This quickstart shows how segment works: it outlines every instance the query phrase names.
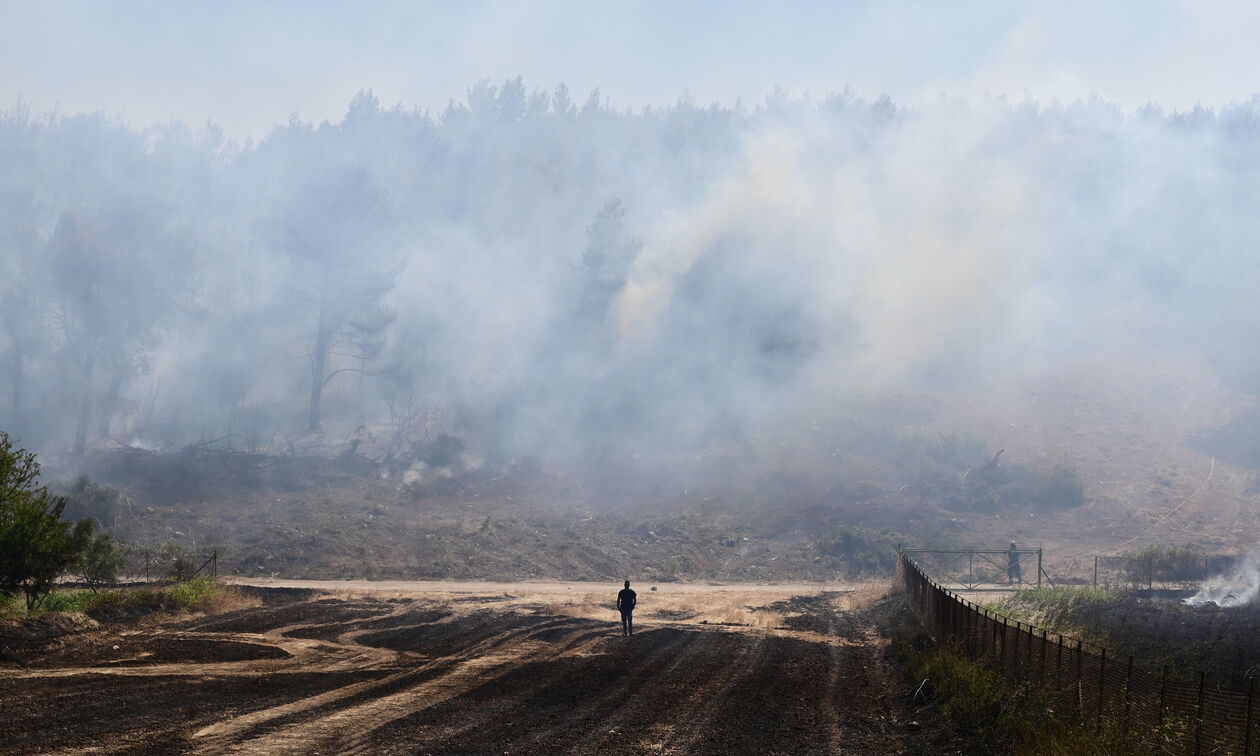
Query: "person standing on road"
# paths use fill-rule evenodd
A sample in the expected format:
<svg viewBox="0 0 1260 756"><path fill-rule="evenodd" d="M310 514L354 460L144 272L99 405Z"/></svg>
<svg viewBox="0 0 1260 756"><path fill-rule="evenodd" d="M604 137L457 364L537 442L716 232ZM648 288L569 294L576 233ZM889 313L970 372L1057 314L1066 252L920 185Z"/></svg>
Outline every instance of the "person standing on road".
<svg viewBox="0 0 1260 756"><path fill-rule="evenodd" d="M623 636L633 636L633 631L632 614L637 602L637 593L630 588L630 583L627 579L624 584L624 588L619 593L617 599L617 609L620 611L622 624Z"/></svg>

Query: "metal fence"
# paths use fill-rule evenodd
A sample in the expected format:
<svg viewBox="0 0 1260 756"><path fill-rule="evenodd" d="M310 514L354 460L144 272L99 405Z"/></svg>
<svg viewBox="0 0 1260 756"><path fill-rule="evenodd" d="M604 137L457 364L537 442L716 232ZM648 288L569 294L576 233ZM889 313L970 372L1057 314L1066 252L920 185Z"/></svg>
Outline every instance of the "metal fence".
<svg viewBox="0 0 1260 756"><path fill-rule="evenodd" d="M137 580L142 579L146 582L167 579L186 579L200 575L216 578L219 549L187 551L169 546L156 548L144 547L131 547L124 552L122 568L119 573L127 578Z"/></svg>
<svg viewBox="0 0 1260 756"><path fill-rule="evenodd" d="M1040 688L1051 698L1055 713L1091 727L1146 728L1164 745L1163 752L1252 756L1260 751L1253 725L1256 716L1254 678L1249 678L1246 692L1222 689L1210 683L1200 670L1188 680L1166 666L1154 674L1130 656L1118 658L1107 649L1002 616L967 600L928 577L909 555L902 553L899 562L907 594L934 639L954 645L999 670L1004 676Z"/></svg>
<svg viewBox="0 0 1260 756"><path fill-rule="evenodd" d="M1136 554L1093 557L1092 584L1096 587L1157 590L1194 590L1208 578L1226 571L1234 562L1236 558L1230 555L1210 554L1187 555L1175 561L1162 559L1154 554Z"/></svg>

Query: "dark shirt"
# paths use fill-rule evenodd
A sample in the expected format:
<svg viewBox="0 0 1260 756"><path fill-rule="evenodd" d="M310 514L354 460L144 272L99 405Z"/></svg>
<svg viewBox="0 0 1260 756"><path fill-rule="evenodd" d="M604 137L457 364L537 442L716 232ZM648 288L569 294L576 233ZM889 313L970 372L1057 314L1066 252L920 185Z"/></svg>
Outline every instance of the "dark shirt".
<svg viewBox="0 0 1260 756"><path fill-rule="evenodd" d="M636 592L629 588L625 588L618 593L618 607L621 612L626 613L632 612L636 604L637 598Z"/></svg>

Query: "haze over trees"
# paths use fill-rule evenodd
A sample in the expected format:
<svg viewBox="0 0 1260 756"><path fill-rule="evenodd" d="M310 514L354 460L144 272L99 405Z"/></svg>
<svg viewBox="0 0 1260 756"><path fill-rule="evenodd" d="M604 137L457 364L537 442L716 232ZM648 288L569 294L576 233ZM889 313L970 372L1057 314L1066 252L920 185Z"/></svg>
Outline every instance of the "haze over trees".
<svg viewBox="0 0 1260 756"><path fill-rule="evenodd" d="M650 447L672 451L797 426L823 415L847 391L979 382L996 373L1128 344L1194 350L1249 392L1260 391L1255 357L1235 347L1260 327L1254 306L1260 102L1187 112L1125 111L1095 99L1063 106L1001 100L933 102L910 108L845 92L816 101L773 96L754 106L679 103L630 113L595 91L579 103L564 86L545 92L514 78L497 86L482 81L439 114L383 106L363 91L339 123L288 122L256 142L228 142L213 125L136 129L100 114L36 114L18 104L0 116L0 425L31 448L78 449L110 441L158 449L227 436L237 446L265 448L305 432L414 421L422 405L448 429L502 459L523 454L585 455Z"/></svg>

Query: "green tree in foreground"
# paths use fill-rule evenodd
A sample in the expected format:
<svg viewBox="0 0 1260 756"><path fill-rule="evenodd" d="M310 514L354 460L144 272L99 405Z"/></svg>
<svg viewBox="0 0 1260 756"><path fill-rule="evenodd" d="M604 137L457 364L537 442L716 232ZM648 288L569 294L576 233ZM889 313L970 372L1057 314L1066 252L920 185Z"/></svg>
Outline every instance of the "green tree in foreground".
<svg viewBox="0 0 1260 756"><path fill-rule="evenodd" d="M79 566L79 573L84 583L94 592L102 586L116 583L123 564L123 552L108 532L98 531L94 520L83 520L76 528L76 532L81 528L85 528L87 532L82 541L83 551Z"/></svg>
<svg viewBox="0 0 1260 756"><path fill-rule="evenodd" d="M76 524L60 519L65 502L38 484L40 469L33 453L14 447L7 434L0 430L0 595L10 596L23 593L28 611L33 610L51 590L58 576L81 563L84 548L94 532L94 524L85 520Z"/></svg>

